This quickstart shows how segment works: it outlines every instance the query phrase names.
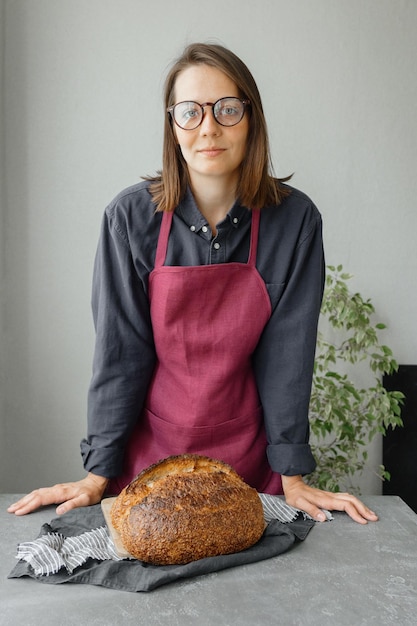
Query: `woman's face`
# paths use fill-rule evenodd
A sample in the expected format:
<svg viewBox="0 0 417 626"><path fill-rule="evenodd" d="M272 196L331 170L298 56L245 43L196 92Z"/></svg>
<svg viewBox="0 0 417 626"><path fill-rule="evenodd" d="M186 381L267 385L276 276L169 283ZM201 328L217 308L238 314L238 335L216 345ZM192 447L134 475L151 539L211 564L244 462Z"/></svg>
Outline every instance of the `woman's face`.
<svg viewBox="0 0 417 626"><path fill-rule="evenodd" d="M174 131L183 156L187 164L192 186L197 187L213 183L215 179L235 188L238 182L240 166L244 158L249 127L249 121L247 111L239 123L229 127L220 125L213 116L212 107L206 106L202 123L195 130L185 130L173 124ZM178 75L175 85L175 104L184 101L194 101L200 104L208 102L215 103L218 99L229 96L240 97L236 84L225 74L216 68L206 65L193 65L184 70Z"/></svg>

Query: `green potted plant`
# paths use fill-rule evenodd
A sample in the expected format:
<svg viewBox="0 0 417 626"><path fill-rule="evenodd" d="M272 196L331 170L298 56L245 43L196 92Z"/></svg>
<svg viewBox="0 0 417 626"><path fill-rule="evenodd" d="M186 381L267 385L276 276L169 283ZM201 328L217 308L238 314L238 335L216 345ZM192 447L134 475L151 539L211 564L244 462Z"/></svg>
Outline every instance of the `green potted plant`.
<svg viewBox="0 0 417 626"><path fill-rule="evenodd" d="M307 478L308 482L320 488L335 491L349 490L358 493L360 489L352 483L352 478L365 468L368 458L367 447L377 434L384 435L388 427L402 426L401 407L404 395L400 392L384 390L382 376L396 371L398 367L390 348L380 343L379 334L386 326L381 323L374 323L372 319L375 311L370 300L364 300L360 293L350 293L347 282L352 276L344 272L340 264L338 267L328 266L324 296L321 311L310 408L311 445L317 462L317 469ZM365 367L366 371L365 379L371 374L371 386L351 382L357 371L363 372ZM375 471L382 480L389 480L389 474L381 464Z"/></svg>

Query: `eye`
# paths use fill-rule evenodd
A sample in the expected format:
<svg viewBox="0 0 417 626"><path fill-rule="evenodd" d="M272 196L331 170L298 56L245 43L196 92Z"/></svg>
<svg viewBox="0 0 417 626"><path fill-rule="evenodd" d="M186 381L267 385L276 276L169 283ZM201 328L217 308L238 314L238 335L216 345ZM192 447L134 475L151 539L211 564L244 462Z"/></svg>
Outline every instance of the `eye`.
<svg viewBox="0 0 417 626"><path fill-rule="evenodd" d="M188 109L187 109L182 112L182 117L185 119L191 119L198 116L199 112L195 109L190 109L192 108Z"/></svg>
<svg viewBox="0 0 417 626"><path fill-rule="evenodd" d="M185 102L177 104L174 110L176 121L181 125L185 125L188 122L194 121L201 116L201 110L200 106L196 103L192 102Z"/></svg>
<svg viewBox="0 0 417 626"><path fill-rule="evenodd" d="M226 98L220 100L216 103L215 110L215 115L219 122L225 125L233 125L240 121L243 115L244 109L244 105L239 99L235 98Z"/></svg>
<svg viewBox="0 0 417 626"><path fill-rule="evenodd" d="M239 109L235 106L229 105L225 105L219 110L219 114L223 116L231 116L238 115L239 113Z"/></svg>

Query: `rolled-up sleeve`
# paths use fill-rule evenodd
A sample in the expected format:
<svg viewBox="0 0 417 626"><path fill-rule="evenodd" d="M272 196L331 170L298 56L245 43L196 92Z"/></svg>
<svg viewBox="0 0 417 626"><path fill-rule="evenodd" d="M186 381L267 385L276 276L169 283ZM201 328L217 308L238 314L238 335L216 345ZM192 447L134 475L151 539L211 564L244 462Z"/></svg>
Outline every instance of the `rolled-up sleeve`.
<svg viewBox="0 0 417 626"><path fill-rule="evenodd" d="M322 237L321 215L313 205L300 230L297 243L286 272L285 281L280 286L270 285L270 292L278 291L269 322L265 328L254 357L254 369L264 416L267 439L267 454L271 469L284 475L304 475L313 471L316 465L309 443L309 407L315 352L318 320L323 292L325 270Z"/></svg>
<svg viewBox="0 0 417 626"><path fill-rule="evenodd" d="M112 205L105 212L94 266L92 300L93 315L96 332L96 341L93 364L93 373L88 396L88 422L87 437L80 443L85 470L110 478L121 473L125 445L140 415L155 362L155 355L146 284L138 272L132 254L126 228L116 210L116 206Z"/></svg>

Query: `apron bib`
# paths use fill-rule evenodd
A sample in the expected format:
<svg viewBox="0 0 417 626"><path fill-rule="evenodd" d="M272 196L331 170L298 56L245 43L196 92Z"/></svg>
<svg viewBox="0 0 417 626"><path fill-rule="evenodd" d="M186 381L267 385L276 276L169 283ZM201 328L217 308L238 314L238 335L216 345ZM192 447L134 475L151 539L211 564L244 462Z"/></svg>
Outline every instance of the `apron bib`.
<svg viewBox="0 0 417 626"><path fill-rule="evenodd" d="M149 284L150 309L157 359L142 415L129 440L125 455L123 475L111 482L110 489L117 493L143 469L167 456L188 453L203 454L229 463L247 483L261 492L275 494L282 493L281 476L270 469L266 455L266 440L263 417L251 362L252 355L271 313L271 303L265 285L256 268L256 259L260 214L259 210L252 210L250 257L247 263L229 263L198 266L164 266L173 212L165 212L162 219L154 270L150 273Z"/></svg>

